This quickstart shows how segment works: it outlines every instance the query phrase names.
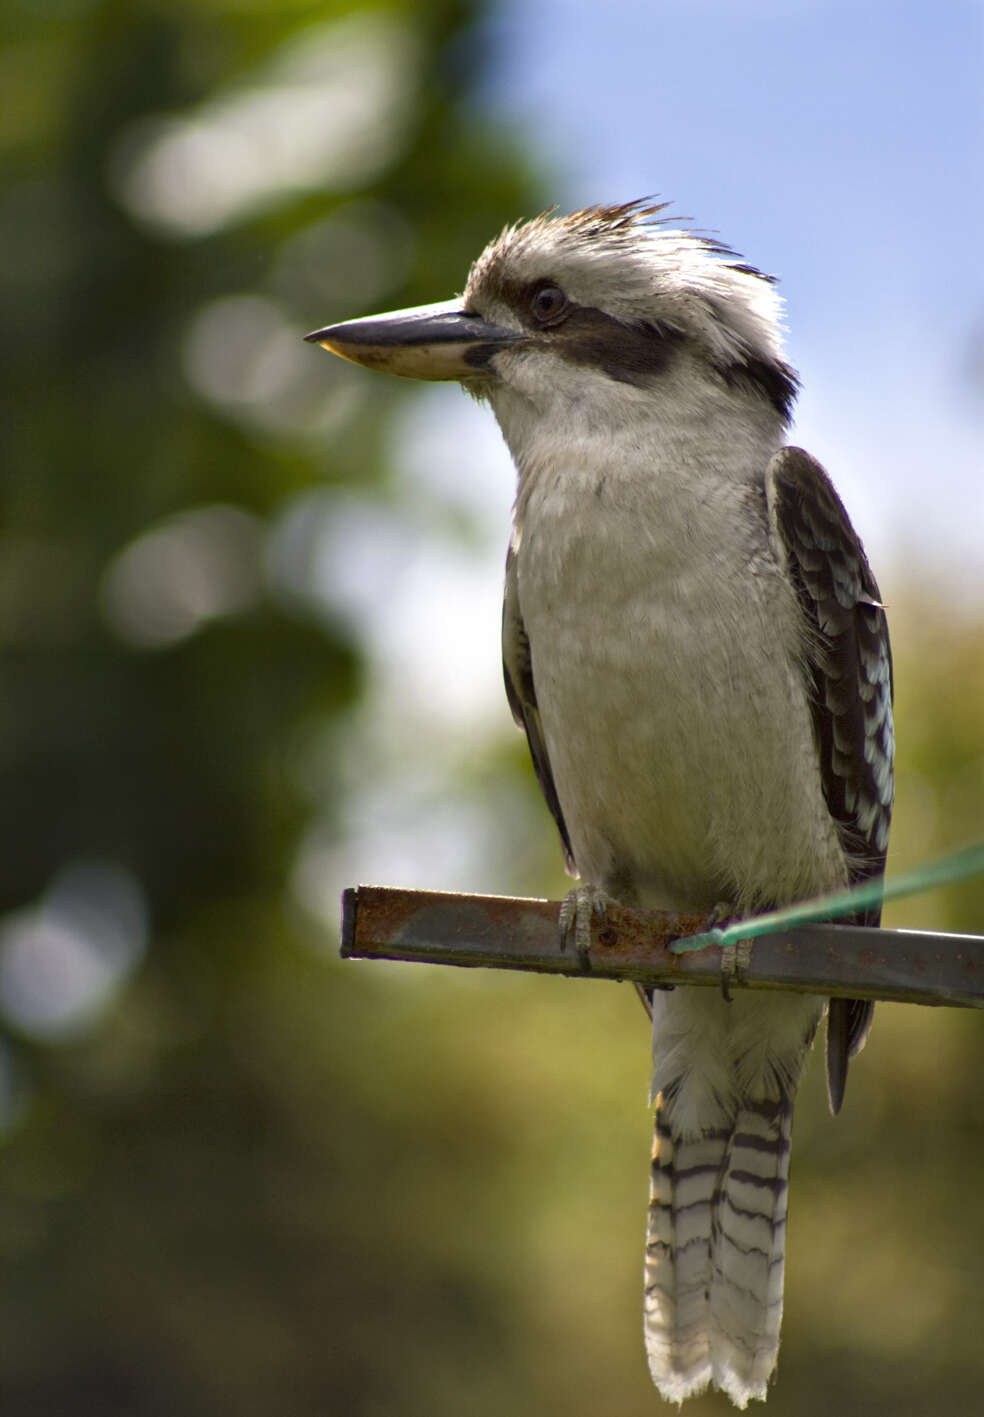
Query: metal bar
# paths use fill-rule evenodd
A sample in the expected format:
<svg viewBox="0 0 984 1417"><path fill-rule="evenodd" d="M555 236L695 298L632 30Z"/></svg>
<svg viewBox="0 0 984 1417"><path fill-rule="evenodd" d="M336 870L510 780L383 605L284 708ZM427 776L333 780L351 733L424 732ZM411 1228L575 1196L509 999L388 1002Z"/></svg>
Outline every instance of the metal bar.
<svg viewBox="0 0 984 1417"><path fill-rule="evenodd" d="M685 984L720 987L723 952L716 946L680 955L667 952L672 940L705 929L706 918L611 906L603 919L593 921L586 970L575 952L562 948L557 926L559 902L361 886L344 891L341 948L342 957L387 959L577 975L655 985ZM756 938L740 946L741 968L732 986L928 1004L984 1007L984 936L865 928L852 925L806 925Z"/></svg>

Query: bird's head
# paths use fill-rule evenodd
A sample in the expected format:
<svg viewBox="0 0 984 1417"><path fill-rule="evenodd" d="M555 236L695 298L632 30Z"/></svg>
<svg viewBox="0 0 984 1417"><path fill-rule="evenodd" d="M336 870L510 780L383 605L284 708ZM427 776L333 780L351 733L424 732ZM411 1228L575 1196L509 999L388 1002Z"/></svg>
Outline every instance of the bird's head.
<svg viewBox="0 0 984 1417"><path fill-rule="evenodd" d="M747 395L786 423L796 391L796 376L781 357L781 302L771 281L714 240L669 226L661 207L636 203L613 207L593 207L562 217L549 212L503 231L474 262L462 296L447 302L351 321L313 332L307 339L362 365L417 379L456 380L501 411L501 402L519 399L538 414L611 407L614 393L652 394L687 371L709 389Z"/></svg>

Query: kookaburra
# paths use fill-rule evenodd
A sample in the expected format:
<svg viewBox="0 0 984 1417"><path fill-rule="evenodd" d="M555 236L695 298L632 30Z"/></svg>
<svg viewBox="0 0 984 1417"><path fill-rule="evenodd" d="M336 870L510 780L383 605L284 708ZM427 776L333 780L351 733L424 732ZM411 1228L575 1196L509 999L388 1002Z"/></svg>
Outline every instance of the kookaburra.
<svg viewBox="0 0 984 1417"><path fill-rule="evenodd" d="M463 295L449 302L335 325L307 336L335 353L372 368L421 379L455 380L491 406L518 470L518 488L506 568L503 639L506 691L513 714L526 733L538 777L584 900L734 917L770 909L883 873L893 793L891 658L884 609L862 546L824 469L807 452L784 444L798 380L781 355L780 302L771 281L717 242L670 226L658 207L630 204L541 217L506 229L474 262ZM655 1138L645 1275L645 1331L651 1373L663 1397L677 1402L714 1384L740 1406L764 1395L779 1349L792 1106L804 1058L828 1002L821 997L680 987L652 997ZM837 999L827 1010L827 1069L831 1108L841 1105L848 1065L871 1027L871 1004ZM877 925L877 908L858 917Z"/></svg>

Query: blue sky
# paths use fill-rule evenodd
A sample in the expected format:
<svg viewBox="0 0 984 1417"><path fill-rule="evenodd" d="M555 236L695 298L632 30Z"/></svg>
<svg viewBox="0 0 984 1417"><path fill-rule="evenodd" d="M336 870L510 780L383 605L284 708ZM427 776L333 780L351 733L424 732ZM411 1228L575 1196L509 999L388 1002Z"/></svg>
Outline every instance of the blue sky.
<svg viewBox="0 0 984 1417"><path fill-rule="evenodd" d="M489 28L494 65L484 100L534 138L534 151L559 178L545 197L567 207L658 192L700 228L714 230L752 262L779 276L788 307L789 354L804 380L795 437L822 458L844 494L878 566L920 567L920 580L982 594L978 545L984 528L983 456L984 401L967 374L975 339L984 341L984 279L976 245L984 225L984 2L963 0L944 5L828 0L616 0L604 6L569 0L503 0Z"/></svg>

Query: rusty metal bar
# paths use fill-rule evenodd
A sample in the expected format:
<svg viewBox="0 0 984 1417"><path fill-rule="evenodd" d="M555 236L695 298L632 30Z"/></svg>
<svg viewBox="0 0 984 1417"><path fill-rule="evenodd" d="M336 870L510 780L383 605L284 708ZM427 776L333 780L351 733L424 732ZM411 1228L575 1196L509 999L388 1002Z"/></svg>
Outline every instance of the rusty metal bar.
<svg viewBox="0 0 984 1417"><path fill-rule="evenodd" d="M720 987L723 952L716 946L684 954L669 954L667 947L674 940L706 928L705 918L611 906L603 920L593 921L586 971L576 953L562 948L557 926L560 902L360 886L343 893L341 955L350 958L371 958L497 968L633 981L648 985L688 984ZM849 925L806 925L756 938L741 948L742 967L732 986L928 1004L984 1007L984 936L865 928Z"/></svg>

